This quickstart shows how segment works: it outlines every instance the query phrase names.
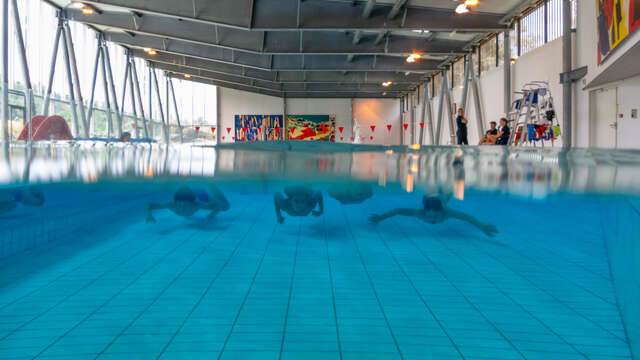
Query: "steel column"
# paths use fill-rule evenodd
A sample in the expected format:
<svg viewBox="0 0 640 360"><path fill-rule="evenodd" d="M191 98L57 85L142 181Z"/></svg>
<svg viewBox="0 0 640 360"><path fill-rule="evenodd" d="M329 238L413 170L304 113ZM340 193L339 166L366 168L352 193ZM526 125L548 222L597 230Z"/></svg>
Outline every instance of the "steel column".
<svg viewBox="0 0 640 360"><path fill-rule="evenodd" d="M103 56L106 63L107 74L109 81L109 86L111 94L113 101L113 106L116 114L116 118L118 123L118 137L122 136L122 115L120 111L118 106L117 97L113 75L107 43L103 42Z"/></svg>
<svg viewBox="0 0 640 360"><path fill-rule="evenodd" d="M109 96L108 82L106 65L104 49L101 45L100 49L101 57L100 55L101 67L101 73L103 80L103 86L107 116L107 138L111 138L112 134L112 123L111 108Z"/></svg>
<svg viewBox="0 0 640 360"><path fill-rule="evenodd" d="M434 145L440 145L441 134L441 130L443 117L443 110L444 104L445 88L446 84L445 82L446 74L443 72L441 72L442 80L441 88L439 94L440 99L438 109L435 137Z"/></svg>
<svg viewBox="0 0 640 360"><path fill-rule="evenodd" d="M89 104L86 117L87 121L87 125L90 133L91 125L91 121L94 107L95 91L98 73L98 70L100 66L101 49L102 35L98 33L98 40L97 47L94 64L94 70L92 80L91 92Z"/></svg>
<svg viewBox="0 0 640 360"><path fill-rule="evenodd" d="M61 35L62 39L62 48L65 70L67 76L67 80L68 86L71 111L74 129L74 136L79 136L79 124L77 110L75 100L73 79L68 48L68 43L66 33L63 28Z"/></svg>
<svg viewBox="0 0 640 360"><path fill-rule="evenodd" d="M141 90L139 85L139 81L136 68L135 59L130 59L131 63L131 78L133 82L134 86L131 91L135 91L140 111L140 115L142 119L143 123L145 137L148 138L150 137L147 123L144 110L143 103L141 95ZM151 108L148 110L151 111Z"/></svg>
<svg viewBox="0 0 640 360"><path fill-rule="evenodd" d="M149 123L151 127L151 136L153 137L155 132L153 126L153 83L152 68L152 64L149 62L147 62L148 74L148 82L149 84L148 91L149 119Z"/></svg>
<svg viewBox="0 0 640 360"><path fill-rule="evenodd" d="M54 40L50 68L48 83L47 89L45 93L41 112L45 117L48 116L49 112L50 97L51 95L55 72L55 68L60 38L62 31L62 19L60 14L58 14L59 18L59 21Z"/></svg>
<svg viewBox="0 0 640 360"><path fill-rule="evenodd" d="M425 114L427 107L427 91L428 85L425 83L423 86L422 106L422 110L420 113L420 122L422 125L419 132L418 143L421 145L425 144L424 143L424 130Z"/></svg>
<svg viewBox="0 0 640 360"><path fill-rule="evenodd" d="M569 75L572 69L572 38L571 27L572 23L571 8L571 0L563 0L563 71L564 75L563 88L563 124L564 126L563 147L572 147L572 82L570 79Z"/></svg>
<svg viewBox="0 0 640 360"><path fill-rule="evenodd" d="M151 81L153 84L156 91L159 112L160 112L161 121L163 125L163 130L165 141L168 144L170 141L168 130L168 125L165 120L165 116L164 111L162 107L161 97L157 77L156 72L152 65L150 68L152 77Z"/></svg>
<svg viewBox="0 0 640 360"><path fill-rule="evenodd" d="M69 58L75 86L76 97L78 102L78 107L80 114L85 137L89 137L89 130L84 107L83 99L76 58L74 45L70 28L68 21L65 20L64 25L64 29L66 37L66 42L67 44L66 51L68 51Z"/></svg>
<svg viewBox="0 0 640 360"><path fill-rule="evenodd" d="M431 104L432 100L431 86L426 86L425 91L425 95L427 99L425 103L425 110L427 114L427 123L425 125L429 131L429 145L434 145L434 136L433 119L432 108Z"/></svg>
<svg viewBox="0 0 640 360"><path fill-rule="evenodd" d="M476 112L476 117L478 133L480 139L484 136L485 130L484 119L479 92L479 82L475 71L471 71L471 83L472 87L474 104ZM470 56L469 59L470 64L470 68L473 69L475 65L473 61L473 56Z"/></svg>
<svg viewBox="0 0 640 360"><path fill-rule="evenodd" d="M412 92L409 94L410 118L411 130L410 132L411 144L416 144L415 133L415 94L416 93Z"/></svg>
<svg viewBox="0 0 640 360"><path fill-rule="evenodd" d="M503 53L504 59L503 58L504 82L504 107L505 117L507 117L510 111L511 107L511 57L510 34L510 30L504 30L504 49Z"/></svg>
<svg viewBox="0 0 640 360"><path fill-rule="evenodd" d="M172 96L173 101L176 120L177 123L179 128L180 141L182 144L183 140L183 131L181 124L180 119L177 102L176 99L175 91L172 79L168 76L167 78L169 82L170 89Z"/></svg>
<svg viewBox="0 0 640 360"><path fill-rule="evenodd" d="M131 58L128 58L128 73L129 71L128 79L130 91L130 97L132 108L132 113L134 117L134 127L135 125L134 131L136 138L140 138L138 115L136 107L136 98L133 77Z"/></svg>
<svg viewBox="0 0 640 360"><path fill-rule="evenodd" d="M446 77L442 80L445 84L445 88L447 103L446 102L447 107L447 111L449 122L450 144L456 144L456 136L455 125L452 110L453 112L451 97L450 88L448 84L448 80Z"/></svg>
<svg viewBox="0 0 640 360"><path fill-rule="evenodd" d="M130 57L128 49L125 55L125 59L126 63L124 72L123 89L122 91L121 102L120 101L123 117L125 112L126 95L127 89L130 70ZM135 104L132 105L135 106Z"/></svg>
<svg viewBox="0 0 640 360"><path fill-rule="evenodd" d="M9 119L8 86L8 25L9 19L8 15L9 7L8 0L2 0L2 10L0 47L2 47L1 63L0 70L2 78L0 85L0 90L2 93L0 99L1 104L0 115L0 132L2 133L3 153L5 157L9 155L9 134L8 123Z"/></svg>
<svg viewBox="0 0 640 360"><path fill-rule="evenodd" d="M33 92L29 69L21 24L20 20L19 9L17 4L17 0L12 0L13 16L16 35L20 53L20 57L26 90L25 117L28 122L29 130L28 142L32 140L31 133L32 128L31 120L35 111L33 97Z"/></svg>
<svg viewBox="0 0 640 360"><path fill-rule="evenodd" d="M472 67L470 66L471 64L469 60L472 56L472 53L468 53L470 54L465 56L465 57L464 84L462 92L461 103L461 107L465 112L466 115L469 84L470 70Z"/></svg>

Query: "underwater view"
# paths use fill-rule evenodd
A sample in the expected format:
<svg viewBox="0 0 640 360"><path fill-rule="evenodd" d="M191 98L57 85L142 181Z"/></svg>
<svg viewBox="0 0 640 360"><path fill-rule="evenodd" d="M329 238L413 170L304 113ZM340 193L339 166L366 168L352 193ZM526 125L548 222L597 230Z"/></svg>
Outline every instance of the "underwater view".
<svg viewBox="0 0 640 360"><path fill-rule="evenodd" d="M0 164L0 359L570 359L632 359L640 344L640 152L573 149L418 147L386 147L278 142L227 146L157 146L153 144L85 144L11 148Z"/></svg>

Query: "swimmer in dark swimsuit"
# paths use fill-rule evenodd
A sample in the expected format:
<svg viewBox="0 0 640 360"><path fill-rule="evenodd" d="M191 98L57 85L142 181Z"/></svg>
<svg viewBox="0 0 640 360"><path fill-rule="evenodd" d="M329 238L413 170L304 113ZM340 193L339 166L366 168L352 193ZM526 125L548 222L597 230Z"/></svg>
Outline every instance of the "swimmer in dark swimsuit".
<svg viewBox="0 0 640 360"><path fill-rule="evenodd" d="M373 190L370 184L352 183L341 185L333 185L329 188L328 192L329 196L337 200L343 204L358 204L363 202L373 196Z"/></svg>
<svg viewBox="0 0 640 360"><path fill-rule="evenodd" d="M369 222L375 225L386 219L399 215L404 216L410 216L415 217L429 224L438 224L450 219L457 219L472 224L488 236L493 237L498 233L498 229L494 226L489 224L484 224L471 215L450 209L445 205L445 201L438 197L433 197L423 196L423 207L417 209L401 208L395 209L383 214L374 214L369 217Z"/></svg>
<svg viewBox="0 0 640 360"><path fill-rule="evenodd" d="M25 206L42 206L44 203L44 195L39 188L31 186L31 187L18 188L6 189L0 190L0 214L8 212L16 208L19 203Z"/></svg>
<svg viewBox="0 0 640 360"><path fill-rule="evenodd" d="M191 216L199 210L210 210L207 220L212 220L220 211L226 211L230 208L230 204L224 195L215 187L211 187L209 193L202 190L195 192L190 188L185 186L178 189L174 195L174 200L169 203L151 203L147 205L146 214L146 223L155 223L156 221L152 214L154 210L158 210L167 209L180 216L187 217Z"/></svg>
<svg viewBox="0 0 640 360"><path fill-rule="evenodd" d="M274 205L278 223L284 223L284 218L281 213L282 210L291 216L308 216L310 213L315 216L319 216L323 214L323 198L321 192L317 191L305 186L289 186L284 189L284 191L286 198L280 193L274 194ZM316 206L317 206L319 210L315 210Z"/></svg>

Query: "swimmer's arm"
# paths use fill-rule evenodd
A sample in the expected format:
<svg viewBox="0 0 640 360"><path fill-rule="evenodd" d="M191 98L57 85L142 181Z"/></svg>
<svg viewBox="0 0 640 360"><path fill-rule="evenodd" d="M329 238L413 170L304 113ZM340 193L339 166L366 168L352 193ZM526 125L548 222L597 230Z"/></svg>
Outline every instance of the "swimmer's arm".
<svg viewBox="0 0 640 360"><path fill-rule="evenodd" d="M398 208L382 214L374 214L370 215L369 219L369 223L373 224L377 224L389 218L400 215L401 216L409 216L414 217L421 218L421 216L424 212L424 210L420 209Z"/></svg>
<svg viewBox="0 0 640 360"><path fill-rule="evenodd" d="M282 223L284 222L284 218L281 213L281 208L283 204L284 200L284 199L281 193L275 193L274 196L274 206L277 218L278 223Z"/></svg>
<svg viewBox="0 0 640 360"><path fill-rule="evenodd" d="M447 217L457 219L471 224L483 232L490 237L494 237L498 233L498 229L493 225L483 223L473 216L472 215L457 211L448 209L446 212Z"/></svg>
<svg viewBox="0 0 640 360"><path fill-rule="evenodd" d="M165 209L169 208L169 204L153 203L148 203L146 209L146 217L145 221L148 223L155 223L156 221L152 214L154 210L158 210Z"/></svg>
<svg viewBox="0 0 640 360"><path fill-rule="evenodd" d="M312 213L314 216L318 216L322 215L324 210L323 201L323 197L321 192L319 191L314 192L314 193L313 197L316 202L319 209L318 211L313 210Z"/></svg>

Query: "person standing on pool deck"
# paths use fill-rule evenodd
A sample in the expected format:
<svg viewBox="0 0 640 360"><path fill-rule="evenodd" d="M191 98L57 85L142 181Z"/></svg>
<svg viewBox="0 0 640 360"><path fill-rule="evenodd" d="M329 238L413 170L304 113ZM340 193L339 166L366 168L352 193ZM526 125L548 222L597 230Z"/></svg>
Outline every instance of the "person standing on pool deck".
<svg viewBox="0 0 640 360"><path fill-rule="evenodd" d="M322 193L307 186L299 185L286 187L284 190L286 197L279 193L274 194L274 205L278 223L282 224L284 222L284 218L281 213L282 210L291 216L308 216L310 213L314 216L319 216L323 214L323 200ZM318 210L315 210L317 205Z"/></svg>
<svg viewBox="0 0 640 360"><path fill-rule="evenodd" d="M398 215L415 217L424 222L431 224L438 224L442 223L448 219L457 219L468 223L476 227L489 237L493 237L498 233L498 229L493 225L482 223L471 215L450 209L446 205L447 198L424 195L422 202L422 208L397 208L383 214L372 214L369 218L369 223L375 225L387 219Z"/></svg>
<svg viewBox="0 0 640 360"><path fill-rule="evenodd" d="M458 110L458 115L456 119L457 129L457 145L468 145L467 132L467 125L468 121L464 115L464 111L461 107Z"/></svg>
<svg viewBox="0 0 640 360"><path fill-rule="evenodd" d="M229 210L230 204L224 195L215 187L211 187L209 193L203 190L199 190L195 192L187 186L183 186L176 191L173 201L168 203L151 203L147 205L146 214L146 223L155 223L156 221L152 214L154 210L168 209L175 214L184 217L188 217L193 215L199 210L209 210L210 214L207 216L207 220L212 220L219 212Z"/></svg>

